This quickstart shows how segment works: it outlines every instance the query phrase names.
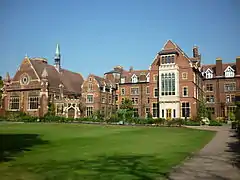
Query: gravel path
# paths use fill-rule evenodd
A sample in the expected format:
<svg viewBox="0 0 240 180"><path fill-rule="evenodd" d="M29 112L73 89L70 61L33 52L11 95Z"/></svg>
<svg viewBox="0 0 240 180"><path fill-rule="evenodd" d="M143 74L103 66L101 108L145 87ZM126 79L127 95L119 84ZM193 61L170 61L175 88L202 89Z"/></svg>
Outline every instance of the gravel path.
<svg viewBox="0 0 240 180"><path fill-rule="evenodd" d="M240 180L240 169L236 165L234 161L236 160L236 155L234 151L230 146L233 147L233 145L237 146L239 151L239 144L237 145L237 139L234 135L234 131L229 128L229 126L224 126L220 127L194 127L200 129L213 130L217 131L216 136L198 153L190 159L186 160L183 164L176 168L170 175L169 179L172 180Z"/></svg>

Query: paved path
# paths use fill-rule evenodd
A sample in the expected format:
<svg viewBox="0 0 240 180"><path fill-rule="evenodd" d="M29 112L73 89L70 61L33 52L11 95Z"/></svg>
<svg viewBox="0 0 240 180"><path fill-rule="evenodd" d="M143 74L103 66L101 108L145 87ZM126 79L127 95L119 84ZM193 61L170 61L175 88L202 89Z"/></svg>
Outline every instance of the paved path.
<svg viewBox="0 0 240 180"><path fill-rule="evenodd" d="M183 164L176 168L170 175L170 180L240 180L240 170L234 164L232 158L236 156L232 153L229 147L229 143L236 143L237 141L235 137L231 137L235 134L228 126L221 127L195 127L208 130L213 130L217 131L217 133L210 143L209 143L198 153L190 159L186 160Z"/></svg>

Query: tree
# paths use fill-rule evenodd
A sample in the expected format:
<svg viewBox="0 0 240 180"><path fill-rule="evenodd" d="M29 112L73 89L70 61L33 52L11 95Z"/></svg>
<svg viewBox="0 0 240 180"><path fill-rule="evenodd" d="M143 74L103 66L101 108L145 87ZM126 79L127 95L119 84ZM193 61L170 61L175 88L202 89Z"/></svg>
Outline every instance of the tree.
<svg viewBox="0 0 240 180"><path fill-rule="evenodd" d="M55 116L55 107L54 103L50 103L49 101L48 106L48 113L47 114L51 116Z"/></svg>
<svg viewBox="0 0 240 180"><path fill-rule="evenodd" d="M201 98L198 105L197 112L197 120L199 120L199 122L202 118L207 117L208 117L208 111L205 104L206 104L205 100L202 96Z"/></svg>
<svg viewBox="0 0 240 180"><path fill-rule="evenodd" d="M120 109L131 110L133 110L133 105L131 100L129 99L125 99L120 106Z"/></svg>

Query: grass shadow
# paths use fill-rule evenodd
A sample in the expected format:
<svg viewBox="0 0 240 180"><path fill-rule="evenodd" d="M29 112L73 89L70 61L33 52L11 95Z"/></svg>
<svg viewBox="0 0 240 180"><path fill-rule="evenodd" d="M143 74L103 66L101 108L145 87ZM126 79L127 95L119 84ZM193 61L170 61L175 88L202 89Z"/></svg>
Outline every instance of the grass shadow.
<svg viewBox="0 0 240 180"><path fill-rule="evenodd" d="M89 179L93 180L110 179L135 179L152 180L160 177L161 178L167 179L168 175L167 171L165 167L167 162L166 160L157 158L153 156L127 155L113 155L111 156L99 156L95 158L90 160L86 160L62 161L49 161L45 163L33 165L34 164L28 164L28 170L43 177L48 180L55 179L62 180L69 179L73 180L78 179Z"/></svg>
<svg viewBox="0 0 240 180"><path fill-rule="evenodd" d="M233 155L231 159L231 160L233 163L233 165L240 169L240 136L237 132L232 130L233 135L229 136L234 139L232 140L234 141L228 142L228 148L227 152L231 152Z"/></svg>
<svg viewBox="0 0 240 180"><path fill-rule="evenodd" d="M48 141L43 141L38 134L0 134L0 162L12 160L16 154L24 151L29 151L31 147L35 145L46 144L47 142Z"/></svg>

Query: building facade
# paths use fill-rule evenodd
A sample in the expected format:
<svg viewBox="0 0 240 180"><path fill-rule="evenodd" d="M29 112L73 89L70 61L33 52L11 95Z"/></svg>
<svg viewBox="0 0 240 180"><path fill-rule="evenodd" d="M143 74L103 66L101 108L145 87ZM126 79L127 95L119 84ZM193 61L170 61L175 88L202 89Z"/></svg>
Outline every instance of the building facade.
<svg viewBox="0 0 240 180"><path fill-rule="evenodd" d="M48 104L54 104L56 115L61 116L74 118L92 116L97 111L106 118L111 116L120 106L124 99L129 99L133 102L134 116L146 117L151 114L153 118L163 118L167 119L180 118L190 118L194 119L197 115L197 111L200 101L206 100L207 107L214 117L226 117L229 113L234 111L235 107L234 103L236 95L240 93L240 57L236 57L236 63L223 64L221 59L218 58L215 65L201 65L201 56L198 51L198 47L194 46L192 50L192 56L190 57L175 43L170 40L168 40L154 58L148 69L140 70L135 70L132 66L127 70L120 66L115 66L112 71L107 72L101 77L91 74L84 80L81 74L69 71L61 67L61 57L59 45L57 45L54 60L54 65L49 64L47 60L43 58L33 58L25 57L13 78L11 78L7 72L2 90L2 108L6 111L21 111L36 116L44 116L48 111Z"/></svg>
<svg viewBox="0 0 240 180"><path fill-rule="evenodd" d="M240 57L236 57L236 62L232 63L223 63L221 58L217 58L216 60L216 64L208 65L203 65L202 70L204 77L204 82L206 97L206 104L208 108L209 111L211 111L213 117L215 118L219 117L220 118L228 119L231 112L234 112L236 107L235 102L237 95L239 95L240 91Z"/></svg>

